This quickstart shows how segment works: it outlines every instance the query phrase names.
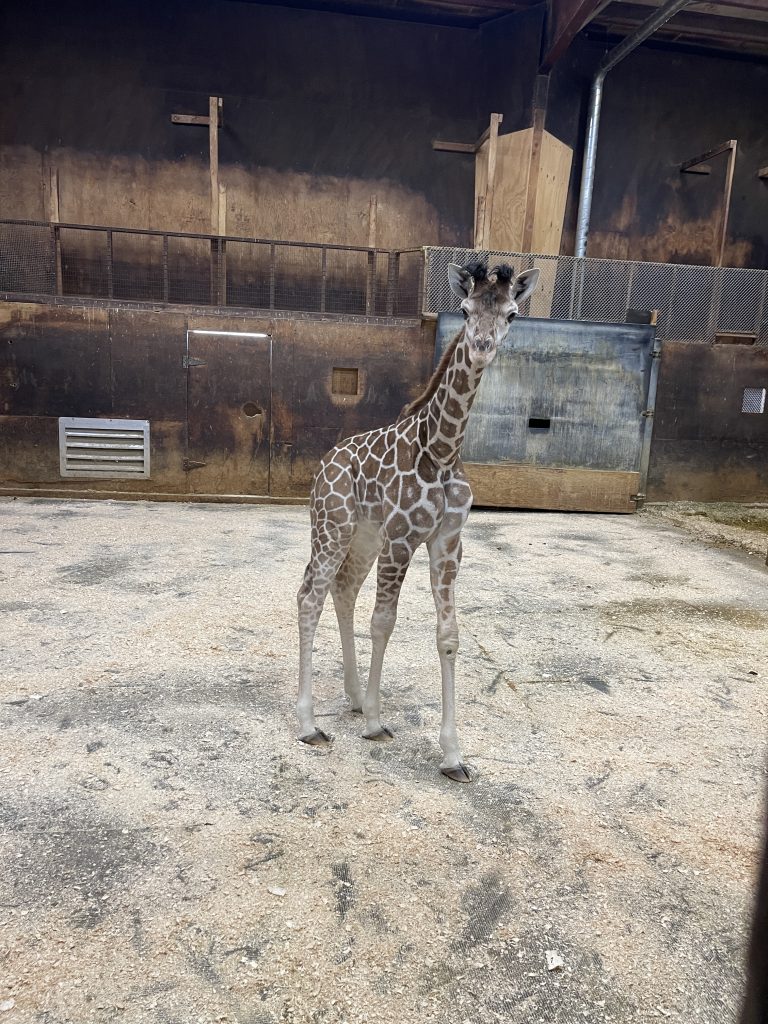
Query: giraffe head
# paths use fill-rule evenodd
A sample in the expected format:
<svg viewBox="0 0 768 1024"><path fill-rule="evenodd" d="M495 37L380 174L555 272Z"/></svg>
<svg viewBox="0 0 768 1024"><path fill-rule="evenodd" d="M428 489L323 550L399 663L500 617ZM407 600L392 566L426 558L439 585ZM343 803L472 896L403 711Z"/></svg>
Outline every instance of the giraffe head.
<svg viewBox="0 0 768 1024"><path fill-rule="evenodd" d="M513 269L505 264L498 265L489 272L484 264L478 262L462 267L456 264L449 264L448 272L451 288L462 299L461 307L465 322L465 337L469 346L469 354L473 366L484 368L492 361L499 345L503 340L522 303L535 289L539 275L539 268L529 269L516 276Z"/></svg>

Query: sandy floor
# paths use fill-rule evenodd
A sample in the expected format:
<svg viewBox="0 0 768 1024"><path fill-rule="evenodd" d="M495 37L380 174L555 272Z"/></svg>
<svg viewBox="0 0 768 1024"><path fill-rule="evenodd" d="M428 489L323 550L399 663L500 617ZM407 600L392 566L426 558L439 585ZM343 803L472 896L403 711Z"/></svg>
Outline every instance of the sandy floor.
<svg viewBox="0 0 768 1024"><path fill-rule="evenodd" d="M426 557L420 553L408 578L384 671L385 715L397 738L384 746L361 740L362 721L343 709L338 641L330 606L317 631L316 688L322 726L337 737L329 753L296 743L292 710L297 662L293 601L309 546L305 508L0 500L0 823L0 1021L58 1023L70 1021L370 1024L694 1021L729 1024L736 1012L764 786L768 664L768 572L759 558L708 546L655 517L473 512L465 534L465 565L460 582L460 732L478 781L461 787L438 774L439 678ZM358 645L367 664L371 586L361 598ZM557 954L563 966L548 970L547 951Z"/></svg>

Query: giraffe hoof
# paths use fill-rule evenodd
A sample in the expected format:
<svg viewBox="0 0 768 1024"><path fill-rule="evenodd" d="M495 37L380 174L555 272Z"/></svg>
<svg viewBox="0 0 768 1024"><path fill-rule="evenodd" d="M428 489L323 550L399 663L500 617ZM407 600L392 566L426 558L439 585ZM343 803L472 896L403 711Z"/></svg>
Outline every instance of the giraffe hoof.
<svg viewBox="0 0 768 1024"><path fill-rule="evenodd" d="M325 746L333 743L333 736L327 734L318 728L314 732L305 736L300 736L299 740L304 743L313 746Z"/></svg>
<svg viewBox="0 0 768 1024"><path fill-rule="evenodd" d="M472 776L468 768L464 764L460 763L452 768L441 768L441 773L450 779L457 782L464 783L469 783L473 781Z"/></svg>
<svg viewBox="0 0 768 1024"><path fill-rule="evenodd" d="M372 733L366 731L363 733L363 737L369 740L376 741L386 741L390 739L394 739L394 734L392 730L386 726L382 726L380 729Z"/></svg>

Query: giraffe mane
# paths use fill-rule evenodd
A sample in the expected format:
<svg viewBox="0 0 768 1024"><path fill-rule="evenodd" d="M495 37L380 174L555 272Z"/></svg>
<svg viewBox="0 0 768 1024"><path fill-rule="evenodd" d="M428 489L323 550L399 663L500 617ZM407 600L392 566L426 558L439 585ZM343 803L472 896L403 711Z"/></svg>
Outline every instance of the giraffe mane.
<svg viewBox="0 0 768 1024"><path fill-rule="evenodd" d="M445 350L436 368L422 393L412 402L404 406L397 419L398 423L413 414L421 410L431 399L437 391L441 381L447 369L453 355L464 334L463 326Z"/></svg>

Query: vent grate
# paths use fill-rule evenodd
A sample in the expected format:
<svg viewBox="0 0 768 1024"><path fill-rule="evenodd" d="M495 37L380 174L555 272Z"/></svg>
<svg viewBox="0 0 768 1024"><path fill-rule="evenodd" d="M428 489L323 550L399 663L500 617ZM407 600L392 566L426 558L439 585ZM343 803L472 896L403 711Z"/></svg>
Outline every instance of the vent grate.
<svg viewBox="0 0 768 1024"><path fill-rule="evenodd" d="M70 478L150 478L149 421L62 417L59 421L60 476Z"/></svg>
<svg viewBox="0 0 768 1024"><path fill-rule="evenodd" d="M741 411L744 413L761 414L765 411L766 388L745 388L743 392Z"/></svg>

